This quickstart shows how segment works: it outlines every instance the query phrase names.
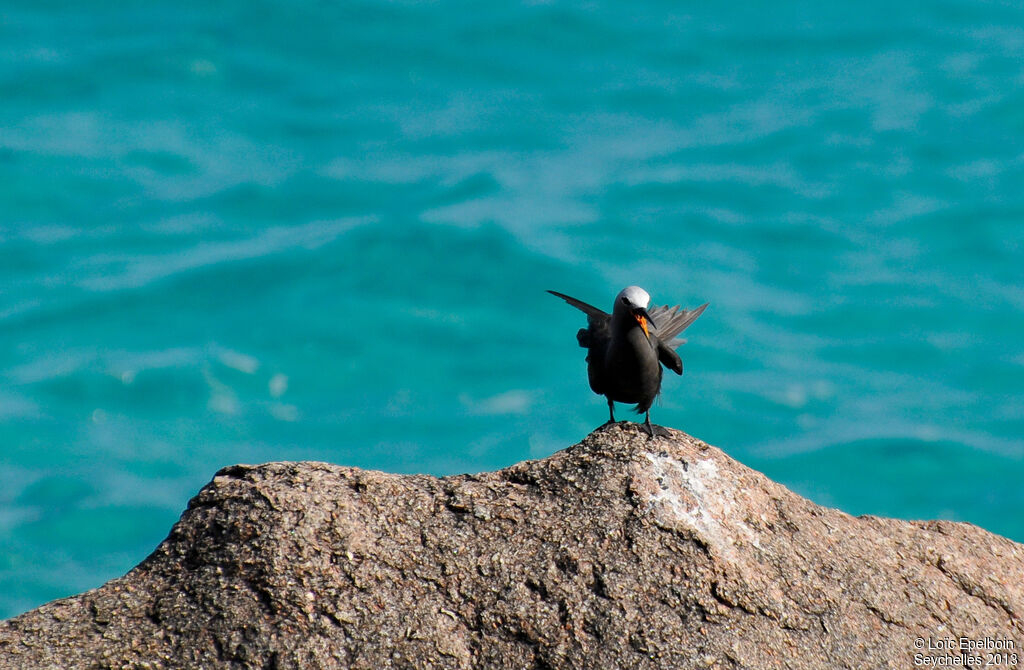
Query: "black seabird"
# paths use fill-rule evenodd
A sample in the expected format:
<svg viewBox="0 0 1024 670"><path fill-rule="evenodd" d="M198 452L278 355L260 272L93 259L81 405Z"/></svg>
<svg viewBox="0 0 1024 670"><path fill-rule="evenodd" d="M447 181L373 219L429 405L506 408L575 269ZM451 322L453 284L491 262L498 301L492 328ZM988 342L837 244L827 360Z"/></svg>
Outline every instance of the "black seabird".
<svg viewBox="0 0 1024 670"><path fill-rule="evenodd" d="M616 297L611 315L582 301L554 291L547 291L587 314L589 327L578 330L577 337L580 346L587 349L588 374L590 386L595 393L606 396L610 415L608 423L614 423L614 402L636 403L635 411L646 415L644 424L653 439L656 428L650 423L649 409L660 392L663 365L681 376L683 369L682 362L675 349L686 341L675 338L703 313L709 303L692 310L663 306L649 306L649 293L637 286L630 286L623 289Z"/></svg>

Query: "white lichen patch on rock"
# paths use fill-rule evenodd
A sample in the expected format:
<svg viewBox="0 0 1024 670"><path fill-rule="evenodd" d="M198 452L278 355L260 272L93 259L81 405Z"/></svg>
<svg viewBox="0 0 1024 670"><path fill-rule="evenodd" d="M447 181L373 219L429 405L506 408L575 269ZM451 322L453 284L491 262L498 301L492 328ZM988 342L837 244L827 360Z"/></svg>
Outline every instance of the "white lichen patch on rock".
<svg viewBox="0 0 1024 670"><path fill-rule="evenodd" d="M655 485L642 487L647 493L646 508L653 516L656 525L667 530L691 532L711 550L724 558L735 558L737 543L744 543L760 547L755 532L735 513L733 504L740 492L736 482L729 477L721 475L714 460L708 459L687 463L663 454L647 453L646 457L650 463L650 471L643 473Z"/></svg>

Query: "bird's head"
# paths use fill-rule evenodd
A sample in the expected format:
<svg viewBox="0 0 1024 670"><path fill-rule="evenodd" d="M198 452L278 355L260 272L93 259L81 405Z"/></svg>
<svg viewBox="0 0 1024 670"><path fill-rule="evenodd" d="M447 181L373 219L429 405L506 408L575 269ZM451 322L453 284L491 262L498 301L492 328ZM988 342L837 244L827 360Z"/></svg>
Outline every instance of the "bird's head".
<svg viewBox="0 0 1024 670"><path fill-rule="evenodd" d="M628 286L621 291L616 298L612 313L622 316L628 315L638 323L648 337L650 336L648 324L656 326L647 311L650 300L649 294L643 289L637 286Z"/></svg>

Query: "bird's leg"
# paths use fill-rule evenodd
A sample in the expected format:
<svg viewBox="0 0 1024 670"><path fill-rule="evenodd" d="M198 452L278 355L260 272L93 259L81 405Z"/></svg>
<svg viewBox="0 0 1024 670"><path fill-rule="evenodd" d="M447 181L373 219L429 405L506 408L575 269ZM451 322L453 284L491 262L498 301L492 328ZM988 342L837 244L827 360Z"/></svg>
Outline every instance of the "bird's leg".
<svg viewBox="0 0 1024 670"><path fill-rule="evenodd" d="M609 398L608 403L610 418L603 426L607 426L607 425L615 423L614 412L614 405L613 400Z"/></svg>
<svg viewBox="0 0 1024 670"><path fill-rule="evenodd" d="M668 431L664 428L660 426L655 426L650 422L649 409L646 413L644 426L649 434L649 439L652 439L657 436L662 437L669 437Z"/></svg>
<svg viewBox="0 0 1024 670"><path fill-rule="evenodd" d="M653 426L650 421L649 412L648 410L645 415L645 423L644 425L649 433L650 438L653 439L655 435Z"/></svg>

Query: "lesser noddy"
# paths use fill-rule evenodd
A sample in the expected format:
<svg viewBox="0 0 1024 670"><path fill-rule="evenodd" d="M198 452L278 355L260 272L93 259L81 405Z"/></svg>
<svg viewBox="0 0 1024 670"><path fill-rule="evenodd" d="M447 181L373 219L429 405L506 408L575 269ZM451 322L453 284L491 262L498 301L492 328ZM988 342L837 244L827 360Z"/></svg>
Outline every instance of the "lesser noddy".
<svg viewBox="0 0 1024 670"><path fill-rule="evenodd" d="M584 312L588 319L588 326L577 331L577 339L580 346L587 349L588 374L590 386L594 392L607 398L610 416L608 423L614 423L614 402L635 403L635 412L645 414L645 425L652 439L655 435L655 428L650 421L649 409L660 392L662 379L661 364L680 375L683 370L682 361L675 349L686 341L675 338L703 313L709 303L692 310L663 306L649 306L651 296L639 286L628 286L617 294L611 315L578 299L553 291L549 292Z"/></svg>

